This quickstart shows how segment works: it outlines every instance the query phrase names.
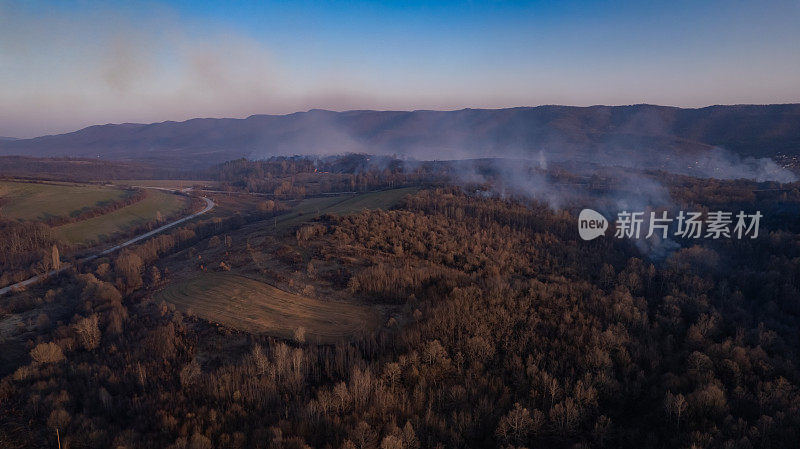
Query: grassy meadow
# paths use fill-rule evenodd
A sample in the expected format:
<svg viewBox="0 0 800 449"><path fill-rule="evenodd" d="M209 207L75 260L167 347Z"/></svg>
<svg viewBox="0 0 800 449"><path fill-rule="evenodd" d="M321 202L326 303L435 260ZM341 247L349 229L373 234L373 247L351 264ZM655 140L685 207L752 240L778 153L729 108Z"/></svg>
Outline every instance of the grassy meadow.
<svg viewBox="0 0 800 449"><path fill-rule="evenodd" d="M86 185L63 183L40 183L0 181L0 198L4 199L0 207L0 215L7 218L29 220L43 220L53 216L68 216L76 214L85 209L90 209L125 197L126 192L119 188L91 185Z"/></svg>
<svg viewBox="0 0 800 449"><path fill-rule="evenodd" d="M394 206L404 197L417 191L417 187L404 188L341 196L333 196L309 198L301 201L288 213L277 217L276 222L278 230L286 230L294 226L310 221L319 216L327 213L343 215L360 211L364 209L388 209Z"/></svg>
<svg viewBox="0 0 800 449"><path fill-rule="evenodd" d="M89 244L107 239L117 233L126 231L155 219L159 212L164 219L177 213L188 205L190 200L185 197L166 192L154 190L148 190L147 195L144 199L131 205L104 215L81 221L57 227L55 231L60 238L72 244Z"/></svg>
<svg viewBox="0 0 800 449"><path fill-rule="evenodd" d="M171 284L157 294L156 299L168 302L185 312L190 312L204 319L244 331L286 338L295 338L297 329L303 328L306 341L329 342L348 338L374 326L378 321L378 315L372 308L348 302L334 301L323 301L287 292L253 279L230 273L201 273Z"/></svg>

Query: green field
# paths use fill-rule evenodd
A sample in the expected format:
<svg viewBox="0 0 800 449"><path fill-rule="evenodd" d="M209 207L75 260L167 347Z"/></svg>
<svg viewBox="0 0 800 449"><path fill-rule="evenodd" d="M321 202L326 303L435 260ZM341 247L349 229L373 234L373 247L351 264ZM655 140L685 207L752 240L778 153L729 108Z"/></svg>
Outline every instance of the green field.
<svg viewBox="0 0 800 449"><path fill-rule="evenodd" d="M0 209L0 215L10 218L29 220L40 220L55 216L70 216L76 214L85 209L90 209L124 197L127 192L118 188L89 185L82 185L63 183L35 183L0 181L0 198L4 199Z"/></svg>
<svg viewBox="0 0 800 449"><path fill-rule="evenodd" d="M378 322L378 314L370 307L338 301L323 301L286 292L265 283L231 273L203 273L174 283L157 293L156 300L163 300L174 305L184 312L190 312L207 320L252 333L260 333L283 338L294 338L296 330L301 327L305 330L305 340L312 342L329 342L353 337L375 326Z"/></svg>
<svg viewBox="0 0 800 449"><path fill-rule="evenodd" d="M285 230L313 219L323 214L329 213L343 215L360 211L364 209L389 209L398 203L402 198L419 190L417 187L403 188L351 195L311 198L301 201L288 213L277 217L277 225L279 230Z"/></svg>
<svg viewBox="0 0 800 449"><path fill-rule="evenodd" d="M146 198L131 205L104 215L86 220L57 227L55 231L60 238L72 244L85 244L96 243L112 237L116 233L125 231L155 219L158 212L165 219L177 213L189 205L189 198L162 191L148 189Z"/></svg>

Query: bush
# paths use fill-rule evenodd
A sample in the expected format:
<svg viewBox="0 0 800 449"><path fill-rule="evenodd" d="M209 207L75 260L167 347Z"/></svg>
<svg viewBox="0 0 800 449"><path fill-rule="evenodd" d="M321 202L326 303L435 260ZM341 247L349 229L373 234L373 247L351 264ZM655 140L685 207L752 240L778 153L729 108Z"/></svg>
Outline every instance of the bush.
<svg viewBox="0 0 800 449"><path fill-rule="evenodd" d="M31 357L35 362L40 364L51 363L55 363L64 360L64 356L61 347L54 343L50 342L48 343L41 343L32 349L30 353Z"/></svg>

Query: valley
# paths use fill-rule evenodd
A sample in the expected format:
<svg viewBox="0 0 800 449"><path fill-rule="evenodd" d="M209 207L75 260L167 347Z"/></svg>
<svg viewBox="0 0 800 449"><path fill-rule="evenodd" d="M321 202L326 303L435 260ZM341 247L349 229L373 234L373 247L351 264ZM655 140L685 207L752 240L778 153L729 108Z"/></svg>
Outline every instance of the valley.
<svg viewBox="0 0 800 449"><path fill-rule="evenodd" d="M94 210L99 214L64 224L38 214L3 221L5 285L46 272L23 287L4 290L0 304L0 401L9 408L0 427L0 443L50 441L49 425L59 419L61 443L106 442L123 429L141 429L125 441L181 448L183 439L257 442L262 432L274 443L278 432L316 448L335 440L347 447L366 430L427 447L440 440L449 447L537 442L558 446L583 441L613 441L616 447L633 447L650 434L676 445L700 436L725 441L740 431L730 422L751 419L750 409L781 423L765 434L747 430L748 440L793 441L795 416L781 414L798 403L792 367L798 309L793 274L798 248L800 189L797 183L703 178L621 168L540 164L518 160L432 161L416 164L374 155L345 155L336 158L293 157L231 162L178 179L103 179L94 184L49 180L33 189L55 213ZM587 206L603 212L633 200L670 210L759 210L764 216L757 245L745 240L679 240L648 246L606 234L590 242L578 237L578 212ZM144 412L109 418L103 400ZM133 194L138 199L103 213L97 204ZM203 422L177 437L167 422ZM37 395L51 405L43 415L25 398ZM40 431L24 431L19 417L43 421ZM109 394L84 396L85 379ZM518 434L508 429L521 415L528 424ZM757 407L755 398L772 394L770 402ZM755 310L758 325L747 319L746 310ZM45 163L55 174L61 169L52 161ZM84 202L71 192L88 192Z"/></svg>

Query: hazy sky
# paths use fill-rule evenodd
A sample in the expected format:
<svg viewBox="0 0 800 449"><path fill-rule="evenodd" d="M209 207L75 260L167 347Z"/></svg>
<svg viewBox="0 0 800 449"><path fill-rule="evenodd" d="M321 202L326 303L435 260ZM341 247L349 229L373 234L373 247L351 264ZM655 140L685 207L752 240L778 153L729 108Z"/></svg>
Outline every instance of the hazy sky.
<svg viewBox="0 0 800 449"><path fill-rule="evenodd" d="M693 107L714 104L800 102L800 1L694 1L402 2L311 1L289 2L214 2L184 1L141 3L105 1L12 2L0 0L0 136L24 137L69 131L97 123L147 122L205 117L243 117L257 113L285 113L310 109L448 109L559 104L579 105L649 103Z"/></svg>

